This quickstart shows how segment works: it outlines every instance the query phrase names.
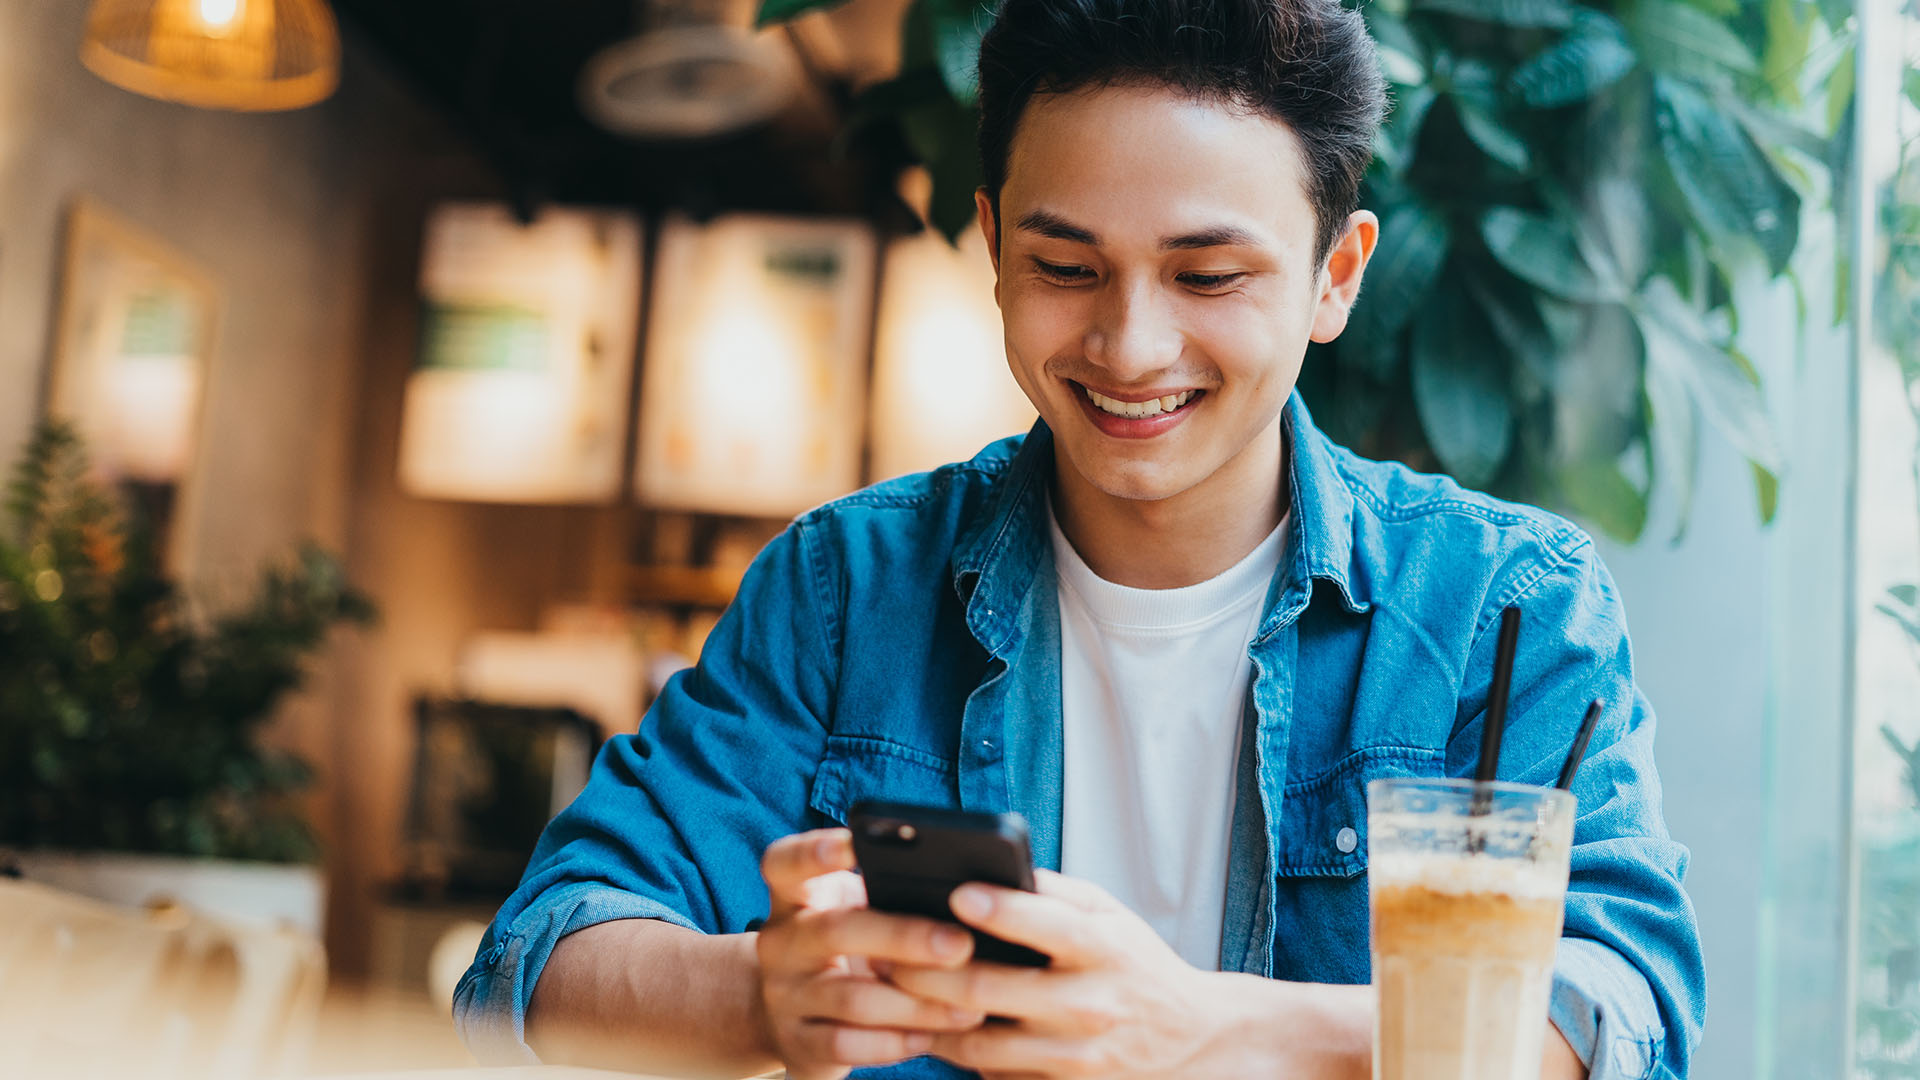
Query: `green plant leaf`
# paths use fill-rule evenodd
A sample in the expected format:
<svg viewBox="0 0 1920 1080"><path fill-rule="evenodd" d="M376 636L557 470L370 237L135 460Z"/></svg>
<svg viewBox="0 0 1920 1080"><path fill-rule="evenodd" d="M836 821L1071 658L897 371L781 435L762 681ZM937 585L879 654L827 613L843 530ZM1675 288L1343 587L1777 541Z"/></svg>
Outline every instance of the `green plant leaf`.
<svg viewBox="0 0 1920 1080"><path fill-rule="evenodd" d="M1601 175L1588 183L1584 201L1575 220L1583 232L1591 233L1617 271L1622 287L1641 281L1647 275L1656 243L1654 216L1643 185L1638 179L1620 175Z"/></svg>
<svg viewBox="0 0 1920 1080"><path fill-rule="evenodd" d="M948 92L963 106L974 107L978 97L978 58L982 34L994 19L994 11L975 0L916 0L929 8L934 58Z"/></svg>
<svg viewBox="0 0 1920 1080"><path fill-rule="evenodd" d="M1854 47L1849 47L1835 67L1826 88L1826 129L1829 135L1838 135L1852 107L1857 73L1857 55ZM1914 97L1920 74L1909 70L1907 91L1909 99L1916 107L1920 107L1920 97Z"/></svg>
<svg viewBox="0 0 1920 1080"><path fill-rule="evenodd" d="M1561 350L1539 307L1537 294L1528 286L1494 275L1470 278L1466 286L1486 315L1490 327L1509 355L1516 361L1514 389L1519 400L1527 405L1537 404L1551 395L1558 380L1558 366Z"/></svg>
<svg viewBox="0 0 1920 1080"><path fill-rule="evenodd" d="M1756 463L1750 463L1756 481L1756 496L1762 524L1771 525L1777 516L1779 493L1779 480L1774 472Z"/></svg>
<svg viewBox="0 0 1920 1080"><path fill-rule="evenodd" d="M1587 462L1616 462L1634 445L1644 429L1644 347L1631 314L1621 303L1582 305L1578 334L1562 340L1551 410L1551 461L1558 467Z"/></svg>
<svg viewBox="0 0 1920 1080"><path fill-rule="evenodd" d="M1765 46L1760 61L1761 76L1776 99L1796 108L1801 102L1798 81L1806 65L1815 22L1810 11L1802 18L1806 6L1802 0L1766 0L1764 18L1766 30Z"/></svg>
<svg viewBox="0 0 1920 1080"><path fill-rule="evenodd" d="M932 182L928 222L952 242L972 224L975 214L974 193L981 183L978 160L973 147L975 112L946 97L911 107L901 113L901 121L912 149L928 167Z"/></svg>
<svg viewBox="0 0 1920 1080"><path fill-rule="evenodd" d="M1456 95L1453 99L1456 114L1469 138L1492 159L1516 171L1525 171L1531 164L1531 152L1524 137L1497 119L1494 111L1464 95Z"/></svg>
<svg viewBox="0 0 1920 1080"><path fill-rule="evenodd" d="M1556 478L1560 495L1574 515L1590 523L1615 540L1629 544L1637 542L1644 531L1647 518L1648 499L1646 494L1637 488L1614 462L1595 462L1563 469Z"/></svg>
<svg viewBox="0 0 1920 1080"><path fill-rule="evenodd" d="M1392 339L1419 306L1445 260L1451 242L1446 221L1417 201L1408 201L1388 211L1381 225L1375 259L1369 264L1360 295L1341 343L1369 359L1369 369L1377 367L1371 360L1387 353ZM1386 374L1374 369L1375 376Z"/></svg>
<svg viewBox="0 0 1920 1080"><path fill-rule="evenodd" d="M1687 0L1690 5L1716 17L1725 18L1737 15L1741 9L1741 0Z"/></svg>
<svg viewBox="0 0 1920 1080"><path fill-rule="evenodd" d="M1399 89L1393 96L1393 107L1384 124L1378 129L1375 139L1376 156L1392 175L1399 176L1412 161L1422 125L1438 95L1428 86L1409 86Z"/></svg>
<svg viewBox="0 0 1920 1080"><path fill-rule="evenodd" d="M1566 35L1514 69L1508 80L1508 88L1528 105L1538 108L1560 107L1583 101L1616 82L1635 67L1639 60L1617 21L1599 13L1583 11Z"/></svg>
<svg viewBox="0 0 1920 1080"><path fill-rule="evenodd" d="M1664 277L1654 277L1643 288L1632 308L1652 359L1656 355L1682 378L1703 413L1739 452L1771 476L1778 473L1783 457L1761 389L1742 359L1716 340L1699 314ZM1763 519L1770 519L1769 508L1763 503Z"/></svg>
<svg viewBox="0 0 1920 1080"><path fill-rule="evenodd" d="M1472 304L1457 285L1448 283L1431 291L1413 327L1410 360L1414 404L1429 444L1445 468L1466 487L1483 487L1495 478L1507 456L1514 434L1514 412L1507 394L1508 377L1500 361L1501 351L1477 306Z"/></svg>
<svg viewBox="0 0 1920 1080"><path fill-rule="evenodd" d="M1801 200L1736 119L1691 87L1675 80L1655 79L1655 120L1658 140L1671 177L1700 226L1721 250L1736 250L1748 243L1757 244L1774 275L1783 271L1797 244Z"/></svg>
<svg viewBox="0 0 1920 1080"><path fill-rule="evenodd" d="M1378 3L1369 3L1361 9L1370 35L1374 40L1381 73L1391 83L1402 86L1418 86L1427 84L1429 75L1425 51L1404 21L1388 13Z"/></svg>
<svg viewBox="0 0 1920 1080"><path fill-rule="evenodd" d="M1657 73L1711 84L1728 82L1733 74L1757 74L1760 64L1746 44L1721 20L1693 6L1671 0L1637 0L1627 23L1628 35L1648 68Z"/></svg>
<svg viewBox="0 0 1920 1080"><path fill-rule="evenodd" d="M1908 636L1915 646L1920 646L1920 603L1916 602L1916 586L1909 584L1891 587L1888 591L1892 601L1876 604L1876 610L1894 620Z"/></svg>
<svg viewBox="0 0 1920 1080"><path fill-rule="evenodd" d="M1560 220L1511 207L1495 206L1485 212L1481 220L1481 235L1493 257L1515 276L1557 296L1579 301L1598 302L1616 298L1618 290L1599 277L1578 245L1569 226Z"/></svg>
<svg viewBox="0 0 1920 1080"><path fill-rule="evenodd" d="M1689 367L1691 362L1670 333L1648 334L1642 329L1646 360L1644 379L1647 427L1654 468L1654 486L1671 485L1677 517L1676 531L1670 540L1676 544L1682 539L1689 523L1698 465L1699 439L1696 407L1689 389Z"/></svg>
<svg viewBox="0 0 1920 1080"><path fill-rule="evenodd" d="M1511 27L1536 28L1563 28L1573 23L1576 9L1568 0L1415 0L1414 9L1420 11L1438 12Z"/></svg>
<svg viewBox="0 0 1920 1080"><path fill-rule="evenodd" d="M1803 123L1798 116L1775 108L1752 103L1735 94L1722 93L1715 96L1715 103L1735 115L1758 144L1764 148L1790 149L1815 162L1825 162L1833 150L1831 139Z"/></svg>
<svg viewBox="0 0 1920 1080"><path fill-rule="evenodd" d="M756 27L763 27L773 23L789 20L812 10L829 8L837 6L847 0L762 0L756 15Z"/></svg>

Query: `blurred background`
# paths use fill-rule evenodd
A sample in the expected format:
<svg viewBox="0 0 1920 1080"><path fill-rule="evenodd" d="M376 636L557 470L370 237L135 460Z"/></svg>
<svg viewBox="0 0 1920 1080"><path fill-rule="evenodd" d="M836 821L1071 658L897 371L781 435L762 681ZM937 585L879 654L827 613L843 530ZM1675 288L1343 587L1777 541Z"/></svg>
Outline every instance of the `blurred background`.
<svg viewBox="0 0 1920 1080"><path fill-rule="evenodd" d="M444 1018L451 986L550 813L577 792L597 744L637 725L662 680L691 661L754 553L795 513L868 483L965 457L1034 418L1006 371L987 258L973 232L972 62L991 8L967 0L7 0L0 9L0 717L0 1022L16 1063L57 1069L116 1049L158 1075L231 1076L385 1069L466 1061ZM1598 535L1630 614L1639 680L1658 711L1669 824L1687 845L1711 978L1711 1014L1696 1078L1920 1077L1920 143L1920 7L1907 0L1375 0L1363 6L1397 102L1364 193L1384 232L1353 327L1310 357L1301 385L1321 425L1350 446L1572 515Z"/></svg>

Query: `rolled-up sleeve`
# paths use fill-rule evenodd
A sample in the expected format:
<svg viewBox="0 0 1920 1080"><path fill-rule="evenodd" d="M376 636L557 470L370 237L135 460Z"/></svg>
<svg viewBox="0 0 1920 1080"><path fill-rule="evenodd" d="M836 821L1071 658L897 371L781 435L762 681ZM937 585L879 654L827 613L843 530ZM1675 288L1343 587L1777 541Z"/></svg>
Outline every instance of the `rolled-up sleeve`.
<svg viewBox="0 0 1920 1080"><path fill-rule="evenodd" d="M767 913L768 897L758 872L759 855L772 840L807 827L807 791L824 749L839 637L803 518L775 539L749 568L734 602L712 630L696 666L671 678L636 733L615 736L601 749L585 789L545 830L519 886L499 911L455 993L454 1020L469 1047L483 1063L527 1063L537 1060L525 1040L525 1019L533 991L553 949L564 936L589 926L618 919L657 919L706 933L738 933Z"/></svg>
<svg viewBox="0 0 1920 1080"><path fill-rule="evenodd" d="M1483 621L1490 630L1506 603L1523 609L1523 635L1515 666L1510 720L1502 751L1501 779L1553 784L1589 700L1600 699L1606 706L1573 789L1578 801L1563 933L1550 1005L1550 1019L1589 1068L1591 1080L1639 1080L1685 1076L1706 1017L1706 981L1695 913L1682 884L1689 853L1667 833L1653 751L1654 711L1636 686L1624 612L1612 579L1584 535L1550 559L1517 569L1493 599ZM1496 634L1488 632L1476 645L1471 665L1476 677L1462 714L1473 719L1454 734L1448 753L1469 763L1477 748Z"/></svg>

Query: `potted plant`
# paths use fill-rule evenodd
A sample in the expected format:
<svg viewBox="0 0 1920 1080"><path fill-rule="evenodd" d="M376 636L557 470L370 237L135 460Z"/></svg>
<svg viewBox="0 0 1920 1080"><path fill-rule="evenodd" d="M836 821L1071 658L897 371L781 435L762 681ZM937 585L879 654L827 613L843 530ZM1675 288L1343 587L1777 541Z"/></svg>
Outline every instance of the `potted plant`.
<svg viewBox="0 0 1920 1080"><path fill-rule="evenodd" d="M305 661L338 623L370 623L375 613L370 601L346 583L336 560L312 545L263 569L251 600L217 616L201 614L164 574L151 535L88 470L81 442L68 426L50 421L37 429L14 471L0 515L0 850L0 861L26 876L110 900L142 904L163 897L228 916L283 921L317 932L322 892L315 837L293 802L312 777L311 767L296 755L263 747L256 736L284 695L301 684Z"/></svg>

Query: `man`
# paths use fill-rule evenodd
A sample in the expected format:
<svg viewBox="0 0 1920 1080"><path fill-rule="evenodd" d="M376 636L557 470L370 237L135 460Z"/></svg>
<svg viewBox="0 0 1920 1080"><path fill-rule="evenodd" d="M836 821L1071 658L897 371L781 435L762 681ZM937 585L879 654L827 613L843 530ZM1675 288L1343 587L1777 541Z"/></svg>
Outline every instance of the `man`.
<svg viewBox="0 0 1920 1080"><path fill-rule="evenodd" d="M796 1078L964 1076L1368 1076L1370 1027L1364 784L1375 777L1471 775L1502 608L1525 613L1501 777L1550 784L1589 698L1609 703L1586 764L1543 1077L1683 1077L1704 1016L1704 980L1692 910L1680 884L1686 853L1665 834L1651 750L1653 715L1634 687L1623 613L1589 540L1570 523L1331 446L1291 392L1308 343L1341 333L1378 233L1356 196L1384 104L1370 41L1338 0L1007 0L981 48L981 225L995 262L1009 364L1043 421L966 463L877 486L804 515L762 553L694 669L674 679L637 733L609 743L584 794L554 822L457 993L456 1015L476 1052L513 1061L541 1056L683 1075L747 1075L784 1066ZM1024 813L1033 827L1040 895L963 887L952 904L967 922L1052 955L1044 972L971 963L965 934L865 909L843 820L866 797Z"/></svg>

